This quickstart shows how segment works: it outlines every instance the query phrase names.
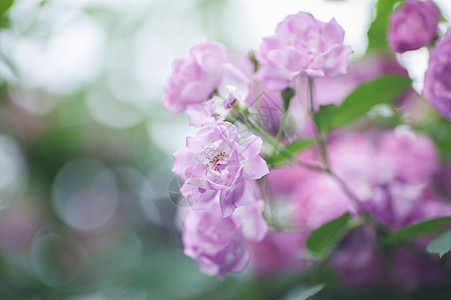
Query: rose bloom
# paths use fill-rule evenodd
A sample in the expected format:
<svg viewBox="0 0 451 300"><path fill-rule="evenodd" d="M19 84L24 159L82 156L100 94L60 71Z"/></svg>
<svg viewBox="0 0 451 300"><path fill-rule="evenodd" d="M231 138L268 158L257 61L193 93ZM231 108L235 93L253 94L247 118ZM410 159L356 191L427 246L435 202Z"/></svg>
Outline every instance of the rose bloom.
<svg viewBox="0 0 451 300"><path fill-rule="evenodd" d="M296 221L300 224L304 225L306 229L313 230L326 223L338 217L348 211L355 214L355 209L352 202L348 198L337 183L329 176L326 174L321 174L317 173L317 174L299 184L296 189L294 189L291 196L294 203L297 214Z"/></svg>
<svg viewBox="0 0 451 300"><path fill-rule="evenodd" d="M310 13L301 12L289 16L278 25L275 36L264 38L259 50L255 52L256 58L261 66L257 73L257 78L265 82L270 90L281 90L287 87L296 77L306 75L314 77L323 76L334 76L346 73L348 65L348 57L352 51L350 47L343 45L344 31L333 18L329 23L324 23L315 19Z"/></svg>
<svg viewBox="0 0 451 300"><path fill-rule="evenodd" d="M183 111L187 105L201 102L208 99L219 83L221 78L220 66L227 61L227 52L224 46L218 43L204 42L196 45L190 49L190 57L176 59L173 64L173 71L165 86L165 91L166 95L163 100L163 104L170 112L177 113Z"/></svg>
<svg viewBox="0 0 451 300"><path fill-rule="evenodd" d="M192 207L196 209L209 209L215 201L219 203L224 217L228 216L233 213L236 208L250 202L256 198L255 179L259 179L269 172L266 162L259 155L263 142L261 138L254 135L249 136L241 145L238 129L233 124L226 122L221 122L211 126L205 126L193 137L188 137L186 141L186 147L174 153L174 166L172 171L185 182L180 191L188 200Z"/></svg>
<svg viewBox="0 0 451 300"><path fill-rule="evenodd" d="M390 16L390 22L388 36L388 41L390 46L395 52L402 53L411 50L416 50L429 43L433 40L437 32L437 28L440 18L440 11L433 1L419 1L409 0Z"/></svg>
<svg viewBox="0 0 451 300"><path fill-rule="evenodd" d="M434 107L446 118L451 119L451 30L448 30L446 34L438 41L433 49L431 49L430 54L429 65L425 75L423 94L429 101L433 107Z"/></svg>
<svg viewBox="0 0 451 300"><path fill-rule="evenodd" d="M219 205L216 203L208 210L203 210L199 211L190 209L184 220L183 227L183 237L184 251L187 256L196 259L202 272L211 275L218 275L220 279L224 279L226 274L232 272L242 272L248 264L250 260L250 255L247 248L247 241L257 242L263 239L267 233L268 227L262 216L263 201L255 201L238 209L234 215L223 218Z"/></svg>
<svg viewBox="0 0 451 300"><path fill-rule="evenodd" d="M306 255L305 242L309 233L300 232L286 232L280 231L267 236L262 240L256 243L250 243L250 247L253 259L252 260L252 265L258 274L264 276L273 276L279 272L286 271L298 272L308 267L308 262L301 260L302 255Z"/></svg>
<svg viewBox="0 0 451 300"><path fill-rule="evenodd" d="M178 113L190 108L195 111L189 118L191 125L199 126L210 120L203 119L213 116L204 113L203 102L211 98L215 91L219 97L226 98L239 94L245 98L249 91L249 78L239 68L239 67L227 62L227 53L226 49L222 44L210 42L204 42L193 46L190 50L190 57L176 59L173 64L173 71L166 83L164 90L166 94L162 102L166 109L173 113ZM233 94L229 91L233 88Z"/></svg>

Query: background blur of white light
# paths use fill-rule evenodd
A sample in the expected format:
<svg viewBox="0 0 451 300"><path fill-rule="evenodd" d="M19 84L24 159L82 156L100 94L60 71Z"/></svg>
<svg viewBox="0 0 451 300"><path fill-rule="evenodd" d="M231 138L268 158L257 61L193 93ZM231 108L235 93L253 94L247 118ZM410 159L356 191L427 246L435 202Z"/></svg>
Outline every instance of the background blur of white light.
<svg viewBox="0 0 451 300"><path fill-rule="evenodd" d="M118 129L127 128L134 126L142 120L143 114L134 106L132 104L121 101L114 95L107 90L93 88L95 89L90 90L86 98L86 105L89 112L93 119L102 124L109 127Z"/></svg>
<svg viewBox="0 0 451 300"><path fill-rule="evenodd" d="M54 233L46 233L42 232L35 235L30 250L31 265L38 278L48 286L54 287L66 284L78 273L80 267L77 263L85 255L83 250L73 239L68 239L62 235ZM56 249L62 249L64 250L56 253ZM68 270L72 270L69 274Z"/></svg>
<svg viewBox="0 0 451 300"><path fill-rule="evenodd" d="M77 160L68 163L60 170L55 181L53 189L53 207L58 216L70 226L76 229L83 230L97 230L109 224L112 220L115 214L118 201L118 192L113 174L110 170L106 168L99 162L92 160Z"/></svg>
<svg viewBox="0 0 451 300"><path fill-rule="evenodd" d="M19 146L10 136L0 135L0 201L0 205L2 205L1 201L5 200L2 196L16 188L17 188L20 182L20 175L22 171L23 173L25 163Z"/></svg>

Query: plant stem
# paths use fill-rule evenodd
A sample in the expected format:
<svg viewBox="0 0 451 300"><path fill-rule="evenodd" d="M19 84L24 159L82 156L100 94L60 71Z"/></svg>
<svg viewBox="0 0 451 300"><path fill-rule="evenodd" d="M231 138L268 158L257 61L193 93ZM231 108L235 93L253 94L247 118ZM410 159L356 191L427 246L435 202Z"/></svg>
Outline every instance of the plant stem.
<svg viewBox="0 0 451 300"><path fill-rule="evenodd" d="M284 114L282 120L275 138L277 142L278 145L281 139L287 122L288 116L288 111L284 111Z"/></svg>
<svg viewBox="0 0 451 300"><path fill-rule="evenodd" d="M309 86L308 93L309 97L310 115L311 119L315 125L314 128L315 139L316 139L319 146L321 158L325 168L325 171L329 173L330 169L330 167L325 144L325 139L323 135L321 134L314 121L315 110L314 91L314 82L312 77L308 76L308 88Z"/></svg>
<svg viewBox="0 0 451 300"><path fill-rule="evenodd" d="M308 90L310 109L310 113L311 119L314 125L314 129L315 137L319 146L320 151L321 159L324 165L323 171L329 174L340 186L343 191L353 203L358 212L364 219L368 223L370 223L381 231L382 233L387 234L390 232L389 228L385 225L373 219L367 210L363 207L362 202L359 198L351 189L346 183L343 179L342 179L335 173L331 169L327 153L327 150L324 136L319 130L314 120L315 111L314 90L314 84L313 79L308 75Z"/></svg>
<svg viewBox="0 0 451 300"><path fill-rule="evenodd" d="M248 126L250 128L255 132L260 135L263 139L272 144L275 150L279 152L286 157L291 161L296 164L311 170L318 171L322 172L325 171L323 167L315 165L302 161L294 156L291 152L287 150L283 147L280 147L278 141L257 124L254 124L246 115L242 114L241 115L240 121L242 121L244 125Z"/></svg>

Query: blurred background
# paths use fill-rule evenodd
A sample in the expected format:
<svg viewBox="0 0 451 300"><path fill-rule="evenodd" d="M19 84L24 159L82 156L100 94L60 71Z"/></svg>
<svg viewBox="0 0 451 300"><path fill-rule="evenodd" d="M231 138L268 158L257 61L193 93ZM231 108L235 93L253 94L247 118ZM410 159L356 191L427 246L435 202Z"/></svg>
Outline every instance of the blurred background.
<svg viewBox="0 0 451 300"><path fill-rule="evenodd" d="M163 95L162 87L171 70L173 57L186 56L190 47L197 42L208 39L224 43L233 52L246 52L259 46L261 38L272 34L277 24L287 16L301 10L310 12L323 22L335 17L346 31L345 42L354 48L353 60L363 55L367 45L366 32L373 17L375 0L328 1L212 0L14 0L0 0L0 299L53 299L88 300L119 299L141 300L150 299L257 299L269 289L281 288L280 281L254 277L251 268L241 275L229 275L224 282L200 273L196 263L184 255L180 235L176 192L179 184L171 172L173 162L171 153L184 146L186 136L194 133L183 114L175 116L165 111L160 102ZM419 91L422 85L422 75L427 65L427 50L400 56ZM451 19L451 2L443 0L437 2L447 19Z"/></svg>

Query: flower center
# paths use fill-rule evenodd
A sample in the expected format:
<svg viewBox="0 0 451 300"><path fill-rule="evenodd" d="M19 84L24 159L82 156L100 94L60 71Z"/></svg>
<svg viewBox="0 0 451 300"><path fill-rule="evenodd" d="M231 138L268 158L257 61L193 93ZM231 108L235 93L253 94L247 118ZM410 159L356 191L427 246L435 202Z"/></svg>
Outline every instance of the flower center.
<svg viewBox="0 0 451 300"><path fill-rule="evenodd" d="M210 156L206 156L207 164L206 162L205 166L207 169L211 169L221 173L221 170L223 170L225 166L225 163L221 163L224 158L228 157L224 151Z"/></svg>

